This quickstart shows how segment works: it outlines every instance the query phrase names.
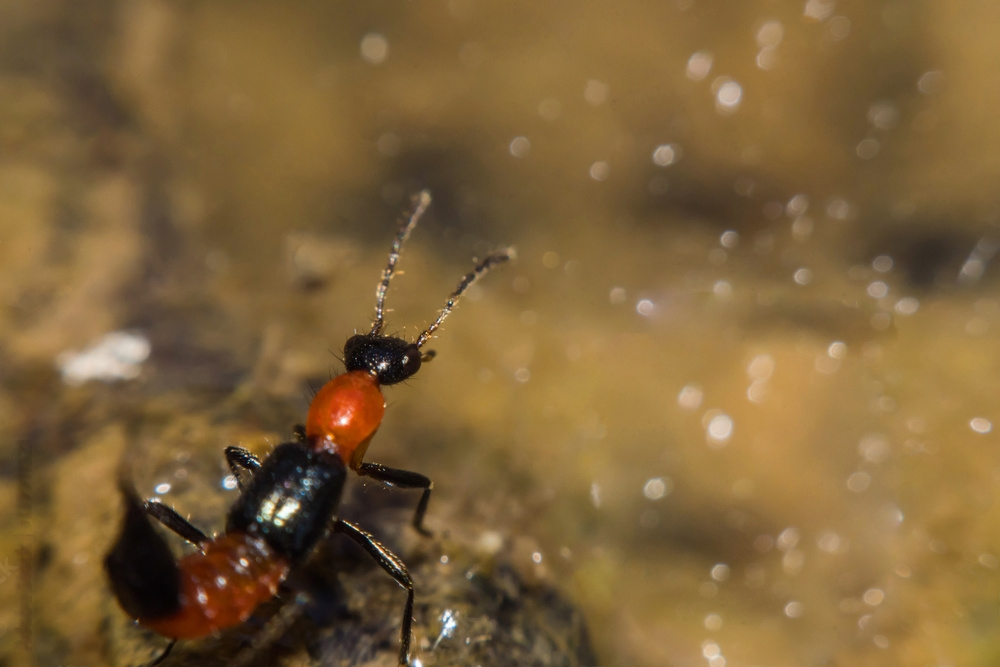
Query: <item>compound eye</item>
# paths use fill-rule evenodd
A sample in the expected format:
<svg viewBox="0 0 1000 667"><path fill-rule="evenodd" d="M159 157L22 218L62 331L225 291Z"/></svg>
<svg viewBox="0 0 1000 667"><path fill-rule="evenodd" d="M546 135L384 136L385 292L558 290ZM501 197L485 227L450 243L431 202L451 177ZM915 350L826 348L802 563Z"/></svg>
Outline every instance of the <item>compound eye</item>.
<svg viewBox="0 0 1000 667"><path fill-rule="evenodd" d="M405 349L401 358L401 371L402 379L409 378L419 370L421 366L421 359L422 355L419 349L415 344L411 344Z"/></svg>

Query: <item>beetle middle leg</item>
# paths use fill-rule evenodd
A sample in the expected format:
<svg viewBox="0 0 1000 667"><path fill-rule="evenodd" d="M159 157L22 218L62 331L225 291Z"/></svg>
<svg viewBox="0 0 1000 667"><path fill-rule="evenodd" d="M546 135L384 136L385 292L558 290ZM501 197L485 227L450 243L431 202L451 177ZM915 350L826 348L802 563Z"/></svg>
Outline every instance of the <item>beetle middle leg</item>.
<svg viewBox="0 0 1000 667"><path fill-rule="evenodd" d="M360 465L358 473L376 480L390 486L407 489L422 489L423 492L417 506L412 524L415 529L422 534L429 537L433 534L423 526L423 522L433 487L433 482L427 477L419 473L388 467L381 464L365 462Z"/></svg>

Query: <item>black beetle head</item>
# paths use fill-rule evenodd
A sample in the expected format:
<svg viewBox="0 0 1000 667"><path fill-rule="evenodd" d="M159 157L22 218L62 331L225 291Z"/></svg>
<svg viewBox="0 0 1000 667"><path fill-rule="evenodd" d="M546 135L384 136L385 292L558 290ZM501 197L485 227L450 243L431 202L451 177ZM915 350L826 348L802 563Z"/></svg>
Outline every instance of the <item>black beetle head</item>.
<svg viewBox="0 0 1000 667"><path fill-rule="evenodd" d="M381 385L392 385L403 381L411 377L421 368L421 352L416 344L399 338L381 335L377 333L353 335L344 346L344 360L347 371L366 371L376 376Z"/></svg>

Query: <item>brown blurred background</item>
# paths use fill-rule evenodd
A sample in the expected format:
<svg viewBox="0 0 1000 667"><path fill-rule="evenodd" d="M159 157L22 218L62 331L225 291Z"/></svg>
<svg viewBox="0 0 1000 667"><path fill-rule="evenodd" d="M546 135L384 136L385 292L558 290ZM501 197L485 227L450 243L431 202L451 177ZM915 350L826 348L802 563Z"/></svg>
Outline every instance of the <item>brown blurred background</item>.
<svg viewBox="0 0 1000 667"><path fill-rule="evenodd" d="M564 591L584 612L602 666L983 665L1000 662L1000 439L997 268L1000 166L1000 8L993 3L830 0L501 2L472 0L336 3L6 0L0 11L0 507L0 662L63 665L108 664L107 618L116 614L98 565L118 521L113 474L126 452L143 492L170 478L169 500L215 530L232 496L220 489L221 449L237 441L262 453L304 415L308 389L340 369L333 352L370 318L374 288L398 216L412 191L431 188L435 205L405 254L392 292L390 329L412 337L426 324L475 256L514 243L520 258L477 286L433 343L440 356L409 384L388 390L389 410L368 458L428 474L436 482L430 525L500 534L527 571ZM148 339L152 353L133 379L70 386L56 361L122 329Z"/></svg>

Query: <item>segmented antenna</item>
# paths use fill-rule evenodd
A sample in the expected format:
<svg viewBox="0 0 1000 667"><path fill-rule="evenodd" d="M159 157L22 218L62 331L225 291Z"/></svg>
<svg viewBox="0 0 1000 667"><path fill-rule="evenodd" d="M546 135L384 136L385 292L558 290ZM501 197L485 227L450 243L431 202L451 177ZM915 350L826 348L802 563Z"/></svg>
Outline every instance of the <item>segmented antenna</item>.
<svg viewBox="0 0 1000 667"><path fill-rule="evenodd" d="M477 264L473 270L462 278L455 291L451 295L437 318L418 338L415 344L418 349L426 343L450 313L463 293L480 278L494 267L511 259L515 256L513 247L491 254Z"/></svg>
<svg viewBox="0 0 1000 667"><path fill-rule="evenodd" d="M410 212L404 219L392 245L387 265L383 272L381 281L376 290L376 300L375 319L370 334L378 334L382 331L384 324L384 307L385 297L399 257L402 246L431 203L431 193L427 190L423 190L413 197Z"/></svg>

